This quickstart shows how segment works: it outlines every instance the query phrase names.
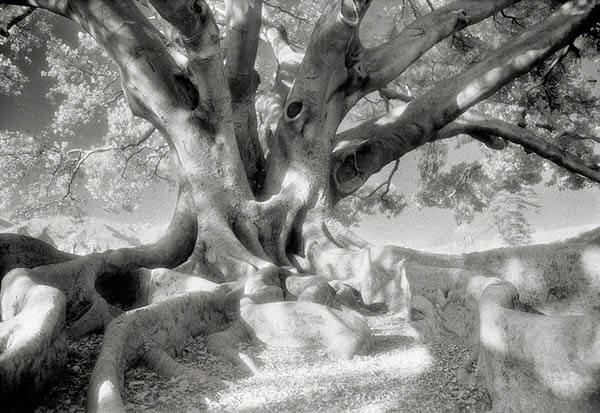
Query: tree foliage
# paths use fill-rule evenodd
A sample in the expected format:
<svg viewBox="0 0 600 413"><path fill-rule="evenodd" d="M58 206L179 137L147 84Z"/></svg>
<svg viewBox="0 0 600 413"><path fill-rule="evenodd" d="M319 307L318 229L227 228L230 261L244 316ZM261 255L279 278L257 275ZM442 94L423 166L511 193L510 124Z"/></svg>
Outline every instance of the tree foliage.
<svg viewBox="0 0 600 413"><path fill-rule="evenodd" d="M565 188L582 188L600 180L597 144L597 27L600 4L594 0L542 1L505 0L403 1L336 0L307 2L240 0L208 3L204 0L0 0L4 3L42 7L78 23L88 36L49 18L45 21L29 8L10 9L2 30L6 90L48 81L48 122L37 122L36 128L2 132L0 158L8 174L3 177L3 207L23 216L57 211L79 214L94 202L113 210L132 210L153 182L177 182L177 200L173 217L162 238L150 244L82 256L68 255L37 239L0 233L3 247L0 342L6 343L1 365L0 399L12 402L16 393L38 392L64 363L65 326L73 337L106 327L104 343L89 384L88 407L93 411L125 411L121 390L125 371L140 361L171 377L189 373L172 358L190 337L226 328L206 338L215 351L243 364L236 346L243 337L260 335L273 344L287 334L265 321L267 312L277 318L276 326L314 323L306 340L314 344L313 330L320 333L322 346L350 358L368 341L369 328L361 316L331 309L354 297L355 308L380 304L410 320L412 290L424 296L417 300L433 324L437 309L475 297L473 320L485 320L485 328L529 332L533 324L572 329L556 317L517 314L517 291L531 283L506 269L504 280L479 276L498 272L490 253L460 257L425 253L391 245L374 246L345 228L357 218L356 212L399 214L408 201L396 190L393 176L406 155L417 152L420 183L417 204L451 209L468 242L468 226L480 212L492 212L494 224L508 243L528 242L525 209L535 208L534 186L546 182ZM591 354L589 332L597 329L596 320L579 316L576 328L585 345L564 344L561 354ZM19 50L46 58L42 77L33 74ZM531 338L493 333L514 350L520 356ZM532 261L520 260L536 266L557 250L541 247ZM332 319L338 320L350 339L330 336ZM20 25L33 27L22 43L11 44ZM595 249L575 253L575 261L587 264ZM597 371L584 368L585 382L596 384ZM216 281L207 295L197 288L208 279ZM382 182L367 181L383 169L389 174ZM559 173L549 162L579 175ZM579 276L588 277L593 269L585 268ZM572 375L572 362L561 369ZM588 383L578 393L591 393Z"/></svg>

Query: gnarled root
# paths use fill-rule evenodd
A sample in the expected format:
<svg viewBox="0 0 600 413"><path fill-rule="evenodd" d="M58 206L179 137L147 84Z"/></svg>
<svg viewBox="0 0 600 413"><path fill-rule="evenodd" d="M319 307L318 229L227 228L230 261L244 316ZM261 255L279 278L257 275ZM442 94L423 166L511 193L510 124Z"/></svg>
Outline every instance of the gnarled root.
<svg viewBox="0 0 600 413"><path fill-rule="evenodd" d="M547 316L519 311L518 292L512 284L498 279L475 277L469 281L468 292L470 299L477 301L479 310L477 336L479 340L479 352L478 369L482 379L490 394L495 411L598 411L600 404L598 392L600 388L600 320L592 316Z"/></svg>
<svg viewBox="0 0 600 413"><path fill-rule="evenodd" d="M192 292L166 299L160 302L127 312L115 319L106 330L102 348L91 377L88 398L88 409L92 412L124 412L125 408L122 399L121 394L125 371L137 362L144 361L151 367L157 368L161 374L172 375L189 374L189 369L178 365L170 358L182 350L189 338L205 333L210 333L223 327L224 318L222 305L224 301L223 293ZM197 373L194 377L203 377Z"/></svg>
<svg viewBox="0 0 600 413"><path fill-rule="evenodd" d="M248 300L241 303L241 319L251 330L257 339L267 344L278 347L297 348L311 347L317 351L324 351L334 358L348 359L368 349L371 336L369 326L361 315L350 310L342 311L308 301L282 302L275 302L260 304L255 304Z"/></svg>
<svg viewBox="0 0 600 413"><path fill-rule="evenodd" d="M458 266L463 261L458 257L430 254L419 254L415 251L394 246L376 246L363 242L357 241L357 237L348 231L342 231L334 219L318 210L310 214L302 228L302 256L296 254L292 259L303 272L318 274L330 280L340 280L344 283L361 292L362 298L365 304L386 303L389 310L407 316L410 310L410 290L406 270L407 263L424 261L442 267Z"/></svg>
<svg viewBox="0 0 600 413"><path fill-rule="evenodd" d="M49 244L40 240L28 236L16 234L4 233L0 235L0 282L3 276L11 270L17 268L33 268L42 265L54 264L72 260L78 256L60 251Z"/></svg>
<svg viewBox="0 0 600 413"><path fill-rule="evenodd" d="M130 275L132 271L142 266L177 265L184 261L191 253L195 244L196 233L196 217L186 212L181 201L172 222L165 236L158 243L137 248L115 250L83 257L79 257L61 252L41 241L19 235L3 234L0 239L0 263L3 277L0 298L0 399L3 403L3 408L12 408L8 403L19 402L19 409L24 407L23 403L35 404L37 395L47 383L57 376L66 361L66 324L69 324L69 335L76 337L104 327L120 310L109 304L97 289L103 278L113 277L108 284L113 292L120 292L121 282L113 285L113 281L140 281ZM6 269L12 269L4 276ZM30 266L34 269L19 268Z"/></svg>
<svg viewBox="0 0 600 413"><path fill-rule="evenodd" d="M26 409L35 403L35 397L53 379L66 363L66 336L64 331L65 319L66 298L60 290L35 283L30 276L32 271L25 269L11 271L9 285L2 288L1 300L2 306L2 322L0 322L0 403L7 412L13 409Z"/></svg>

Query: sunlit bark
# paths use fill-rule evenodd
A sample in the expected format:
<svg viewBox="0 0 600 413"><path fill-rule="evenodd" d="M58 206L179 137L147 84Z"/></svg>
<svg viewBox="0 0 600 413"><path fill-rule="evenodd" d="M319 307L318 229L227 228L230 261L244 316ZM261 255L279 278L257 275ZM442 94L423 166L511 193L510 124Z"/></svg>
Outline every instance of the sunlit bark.
<svg viewBox="0 0 600 413"><path fill-rule="evenodd" d="M339 198L356 191L368 178L393 160L435 138L435 133L477 103L494 93L511 80L525 73L554 53L573 41L596 16L599 7L593 2L589 2L567 3L551 16L526 31L517 39L506 44L493 52L485 59L458 75L440 83L421 96L377 120L344 132L337 137L338 144L334 154L332 177Z"/></svg>
<svg viewBox="0 0 600 413"><path fill-rule="evenodd" d="M357 99L386 85L402 73L413 63L433 46L450 35L464 28L477 23L499 11L519 1L515 0L491 1L475 1L457 1L423 16L409 25L390 41L376 47L363 50L355 57L357 62L354 68L354 84L349 90L351 104L355 103Z"/></svg>
<svg viewBox="0 0 600 413"><path fill-rule="evenodd" d="M41 305L52 316L34 328L44 336L33 345L22 339L20 350L36 352L36 358L57 367L65 361L51 355L64 344L64 331L77 335L108 326L105 341L90 387L90 410L123 410L120 385L125 370L141 360L166 374L188 373L171 358L189 337L223 328L229 317L261 312L261 305L288 297L285 280L291 276L315 275L349 289L356 288L366 304L381 303L409 318L412 298L425 304L437 297L442 301L484 269L468 267L470 257L429 254L393 246L375 246L357 237L331 216L333 203L360 188L367 178L389 163L429 141L467 133L498 150L513 141L569 169L598 181L598 168L561 151L527 131L499 121L479 118L464 112L575 39L597 17L598 5L592 1L567 2L559 11L485 59L379 119L335 135L347 111L365 94L384 87L439 41L517 1L458 1L420 18L387 43L365 51L357 35L370 0L328 1L303 54L290 48L283 29L267 21L261 35L271 47L278 64L271 105L267 105L269 137L259 146L254 100L258 80L254 66L262 19L260 1L234 0L227 12L229 29L226 52L221 49L220 33L206 1L148 1L180 40L185 59L175 59L162 34L149 22L133 0L75 0L38 2L1 2L47 8L75 20L103 46L119 68L123 89L133 113L150 121L162 134L176 156L180 177L180 192L176 212L166 235L153 245L74 257L22 238L8 239L10 255L0 261L8 273L2 283L0 345L29 327L23 322ZM233 353L234 341L250 333L239 321L209 340L225 354ZM231 282L204 295L197 292L202 278ZM11 390L28 383L10 372ZM437 286L431 297L422 298L427 280ZM20 367L23 357L17 356L7 362ZM149 271L141 268L175 267L179 269ZM20 244L24 243L35 249L35 257ZM136 334L151 328L156 335ZM343 353L345 357L354 354L354 346ZM284 307L294 314L293 302ZM31 297L43 296L37 304Z"/></svg>

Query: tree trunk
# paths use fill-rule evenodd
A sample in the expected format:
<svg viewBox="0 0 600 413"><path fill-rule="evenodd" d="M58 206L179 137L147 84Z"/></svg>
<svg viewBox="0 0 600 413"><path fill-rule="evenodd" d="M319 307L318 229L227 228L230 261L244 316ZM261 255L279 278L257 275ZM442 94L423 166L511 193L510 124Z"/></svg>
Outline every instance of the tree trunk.
<svg viewBox="0 0 600 413"><path fill-rule="evenodd" d="M52 377L48 373L64 364L65 329L72 337L105 328L105 340L89 388L88 409L95 411L123 411L121 388L125 370L140 361L168 375L191 374L171 359L192 335L209 334L212 348L240 363L246 362L232 349L241 338L254 335L270 344L291 345L315 342L336 356L348 358L368 344L369 333L360 315L342 309L354 290L361 296L353 304L362 311L377 303L407 318L416 305L439 325L438 315L465 301L470 312L463 329L477 348L494 400L509 408L494 378L502 360L512 357L529 362L539 378L534 384L557 399L575 397L587 406L593 387L598 385L600 341L582 329L598 326L587 316L574 317L570 333L578 338L573 342L562 339L560 351L576 361L548 367L550 356L535 356L529 347L534 337L526 332L530 325L547 334L545 344L567 331L566 321L554 316L524 314L516 299L518 290L526 309L545 305L544 294L564 284L548 257L576 256L581 265L564 271L576 275L565 288L587 311L598 296L597 236L551 248L528 257L526 249L457 256L429 254L393 246L376 246L358 238L332 217L331 209L338 200L358 189L373 172L407 152L444 134L443 129L472 106L570 42L597 17L598 7L593 1L569 2L554 14L487 59L410 103L407 110L337 136L338 126L357 99L389 82L438 41L462 28L494 14L515 1L459 1L417 22L432 35L419 37L417 49L404 43L407 32L376 49L364 49L357 33L370 1L330 1L315 27L301 63L296 55L281 53L286 77L295 72L278 121L267 143L269 156L264 157L255 126L255 72L247 68L254 62L260 22L260 2L251 7L246 0L233 0L227 61L223 64L218 28L205 1L148 1L177 34L188 61L183 65L174 59L161 34L131 0L65 0L56 2L19 1L58 12L77 22L105 48L118 66L125 93L133 113L154 123L176 155L181 179L178 204L167 234L156 244L77 257L55 251L37 240L6 237L9 252L0 256L3 269L0 334L0 400L12 400L22 392L39 393ZM581 379L577 388L564 391L561 380L547 384L547 375L577 374ZM274 329L273 310L283 326L294 326L296 340L284 340L290 329ZM510 265L514 263L538 270L533 276ZM292 277L315 275L300 288ZM272 32L266 36L281 49L283 39ZM323 323L307 334L306 322ZM350 339L341 342L329 332L337 331ZM515 332L499 335L504 326ZM582 366L588 355L593 363Z"/></svg>

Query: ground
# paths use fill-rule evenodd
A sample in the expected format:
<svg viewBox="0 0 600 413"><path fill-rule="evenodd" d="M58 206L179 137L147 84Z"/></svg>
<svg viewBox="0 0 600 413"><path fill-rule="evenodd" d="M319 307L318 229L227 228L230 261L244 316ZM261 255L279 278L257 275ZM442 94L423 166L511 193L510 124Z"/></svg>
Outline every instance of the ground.
<svg viewBox="0 0 600 413"><path fill-rule="evenodd" d="M448 276L414 264L410 264L413 307L410 323L397 314L367 313L366 318L373 334L369 352L346 361L334 361L318 351L293 351L267 347L260 343L244 344L239 350L257 362L259 372L250 378L243 370L207 351L206 337L202 335L191 341L179 356L179 361L215 379L208 382L198 382L188 378L165 380L141 366L126 372L124 401L129 411L385 411L486 411L491 407L488 393L475 379L476 366L467 364L470 375L461 369L470 358L467 341L450 332L466 337L464 308L453 300L463 284L459 283L447 291L437 276ZM599 331L595 314L598 295L600 228L566 241L548 245L496 250L465 256L465 264L486 273L501 271L504 277L519 286L524 305L506 308L505 302L515 303L514 285L502 280L474 277L468 285L469 296L485 293L483 317L488 317L485 325L517 332L506 337L511 356L498 359L489 339L497 332L492 328L473 337L488 340L479 346L480 375L501 411L511 408L511 399L531 403L517 406L515 411L572 409L572 401L549 396L566 383L575 391L595 389L600 359L589 360L599 347L593 331ZM89 378L102 341L101 335L92 335L68 344L68 365L57 386L50 390L38 411L85 411ZM69 235L62 239L55 232L49 219L46 227L35 229L55 238L53 244L81 245L74 234L65 224L56 226ZM129 232L135 228L111 227L111 231L97 231L103 242L130 241L134 238ZM577 387L578 380L547 383L547 379L573 375L593 381L592 386ZM581 410L598 405L599 400L582 397ZM23 223L11 229L21 233L32 228L31 223ZM508 381L497 388L494 377L502 377ZM96 222L92 228L106 228L105 222ZM512 356L526 361L515 366ZM543 381L530 382L532 373ZM577 315L569 320L556 314ZM425 294L431 301L428 308L426 299L417 294ZM574 357L585 364L567 362ZM573 284L565 290L565 280L570 280ZM443 290L429 291L431 286L438 286ZM80 223L78 231L87 236ZM551 409L562 401L561 409Z"/></svg>
<svg viewBox="0 0 600 413"><path fill-rule="evenodd" d="M354 411L368 412L403 411L487 411L491 406L485 389L476 384L464 384L457 377L457 371L468 355L468 351L461 342L452 335L436 335L426 340L406 321L394 315L374 314L367 317L373 333L373 342L367 355L355 357L350 361L330 360L326 355L307 350L297 351L269 348L261 344L244 345L244 352L254 358L259 366L259 374L249 377L225 360L207 352L204 336L192 340L178 359L184 363L220 379L222 383L201 384L184 379L166 380L141 367L128 372L125 379L127 407L130 411L170 412L219 411L277 412ZM68 373L63 381L47 395L44 406L38 412L74 412L85 411L86 384L101 342L100 336L92 336L70 343Z"/></svg>

